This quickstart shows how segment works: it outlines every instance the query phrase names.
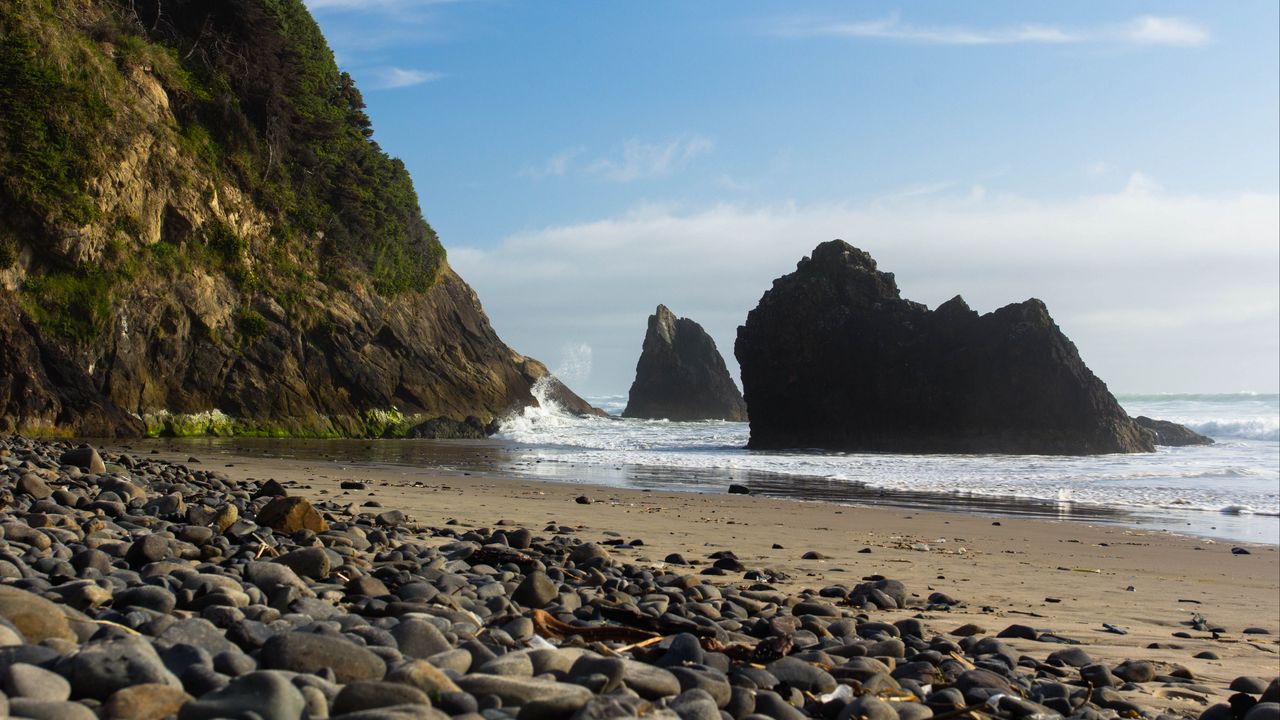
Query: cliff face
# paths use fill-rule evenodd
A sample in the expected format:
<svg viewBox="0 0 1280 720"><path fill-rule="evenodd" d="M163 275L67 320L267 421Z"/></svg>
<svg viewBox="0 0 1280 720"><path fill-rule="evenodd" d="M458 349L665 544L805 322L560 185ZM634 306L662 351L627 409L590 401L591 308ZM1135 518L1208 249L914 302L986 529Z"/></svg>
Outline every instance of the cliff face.
<svg viewBox="0 0 1280 720"><path fill-rule="evenodd" d="M750 447L915 452L988 452L1075 454L1152 451L1152 437L1130 419L1101 381L1083 363L1074 345L1061 333L1042 302L1032 299L979 316L958 296L930 312L925 306L901 298L892 273L879 272L872 257L838 239L818 246L791 274L777 279L739 330L735 348L751 420Z"/></svg>
<svg viewBox="0 0 1280 720"><path fill-rule="evenodd" d="M738 421L746 421L746 407L741 395L729 374L723 359L710 336L695 322L686 318L677 318L665 305L659 305L654 314L649 317L646 335L624 417L688 421L716 419Z"/></svg>
<svg viewBox="0 0 1280 720"><path fill-rule="evenodd" d="M424 220L405 167L378 148L358 90L334 60L301 0L13 0L0 5L0 309L13 346L41 351L4 351L0 363L4 424L14 428L87 434L153 432L324 435L399 435L428 418L488 420L532 401L529 387L548 370L506 347L493 331L473 291L450 269L437 237ZM559 390L567 408L585 412L591 408L565 387ZM31 377L28 370L51 363L60 371Z"/></svg>

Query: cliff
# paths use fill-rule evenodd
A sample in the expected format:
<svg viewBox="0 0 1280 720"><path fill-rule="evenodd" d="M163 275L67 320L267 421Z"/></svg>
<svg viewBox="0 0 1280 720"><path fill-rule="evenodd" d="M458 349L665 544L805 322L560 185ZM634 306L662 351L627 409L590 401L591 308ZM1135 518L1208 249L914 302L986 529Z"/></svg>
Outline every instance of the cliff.
<svg viewBox="0 0 1280 720"><path fill-rule="evenodd" d="M1102 382L1085 365L1071 341L1056 326L1043 303L1035 298L979 316L958 296L934 310L901 298L893 274L879 271L870 255L839 240L823 243L790 274L776 280L739 330L735 347L751 421L751 448L824 448L855 451L1080 454L1151 451L1153 437L1129 418Z"/></svg>
<svg viewBox="0 0 1280 720"><path fill-rule="evenodd" d="M677 318L665 305L659 305L654 314L649 317L641 355L637 364L636 377L630 389L628 402L623 417L690 421L715 419L737 421L746 421L746 406L713 340L699 324L687 318Z"/></svg>
<svg viewBox="0 0 1280 720"><path fill-rule="evenodd" d="M507 348L493 331L474 293L448 266L443 247L424 219L405 166L378 147L359 90L337 64L301 0L13 0L0 5L0 306L11 339L0 361L4 425L20 430L77 434L220 433L401 436L428 419L487 421L533 401L529 388L547 369ZM589 412L587 404L562 387L568 409Z"/></svg>

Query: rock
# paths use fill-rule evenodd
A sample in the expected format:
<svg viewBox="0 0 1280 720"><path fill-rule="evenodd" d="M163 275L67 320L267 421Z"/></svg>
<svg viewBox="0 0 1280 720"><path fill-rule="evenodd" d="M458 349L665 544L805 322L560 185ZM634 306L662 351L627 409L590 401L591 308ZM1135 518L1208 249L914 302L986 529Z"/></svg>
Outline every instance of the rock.
<svg viewBox="0 0 1280 720"><path fill-rule="evenodd" d="M1280 720L1280 703L1272 702L1259 702L1247 711L1242 720Z"/></svg>
<svg viewBox="0 0 1280 720"><path fill-rule="evenodd" d="M178 715L179 720L209 720L242 717L244 713L253 712L263 720L301 720L306 703L302 693L282 673L259 671L236 678L223 688L203 695L198 699L183 705Z"/></svg>
<svg viewBox="0 0 1280 720"><path fill-rule="evenodd" d="M424 705L397 705L333 716L332 720L449 720L449 716L431 707Z"/></svg>
<svg viewBox="0 0 1280 720"><path fill-rule="evenodd" d="M255 499L262 497L284 497L289 494L282 484L273 479L269 479L262 483L258 490L251 496Z"/></svg>
<svg viewBox="0 0 1280 720"><path fill-rule="evenodd" d="M669 671L643 663L624 658L623 683L644 699L653 700L677 695L681 689L679 680Z"/></svg>
<svg viewBox="0 0 1280 720"><path fill-rule="evenodd" d="M456 683L463 690L475 696L494 695L500 698L505 705L519 705L542 700L565 700L581 708L593 695L589 690L580 686L536 678L522 678L470 673L457 679Z"/></svg>
<svg viewBox="0 0 1280 720"><path fill-rule="evenodd" d="M332 713L339 715L347 713L400 705L421 705L430 706L430 700L422 690L408 685L391 682L358 681L347 684L339 691L332 704Z"/></svg>
<svg viewBox="0 0 1280 720"><path fill-rule="evenodd" d="M71 691L70 683L61 676L48 670L26 663L15 663L4 670L0 678L5 694L11 697L19 697L43 701L65 701L69 699Z"/></svg>
<svg viewBox="0 0 1280 720"><path fill-rule="evenodd" d="M315 547L299 548L275 559L274 562L289 566L297 575L315 580L322 580L327 578L331 571L331 560L323 548Z"/></svg>
<svg viewBox="0 0 1280 720"><path fill-rule="evenodd" d="M341 684L362 680L381 680L386 672L386 664L382 658L365 648L356 645L344 639L300 632L289 632L270 638L262 648L259 663L265 669L279 669L297 672L314 673L329 667Z"/></svg>
<svg viewBox="0 0 1280 720"><path fill-rule="evenodd" d="M750 488L747 486L739 484L730 484L728 488L728 494L740 494L747 495L751 494Z"/></svg>
<svg viewBox="0 0 1280 720"><path fill-rule="evenodd" d="M162 587L154 585L143 585L117 592L113 597L113 606L119 609L131 607L146 608L162 614L169 614L176 606L176 598L172 592Z"/></svg>
<svg viewBox="0 0 1280 720"><path fill-rule="evenodd" d="M1112 673L1121 680L1134 683L1145 683L1152 682L1156 676L1156 669L1153 663L1147 660L1128 660L1112 669Z"/></svg>
<svg viewBox="0 0 1280 720"><path fill-rule="evenodd" d="M793 657L785 657L767 664L766 669L781 682L805 692L816 694L825 694L835 689L836 681L831 675L821 668Z"/></svg>
<svg viewBox="0 0 1280 720"><path fill-rule="evenodd" d="M22 698L15 698L9 702L10 717L25 718L32 720L98 720L94 712L84 705L76 702L58 701L45 701Z"/></svg>
<svg viewBox="0 0 1280 720"><path fill-rule="evenodd" d="M739 329L736 347L751 424L749 448L819 448L855 451L1080 454L1152 451L1152 437L1133 422L1102 383L1086 368L1073 344L1059 331L1042 302L1033 299L980 316L957 297L932 310L901 298L892 274L880 272L871 256L839 240L821 244L792 273L777 280Z"/></svg>
<svg viewBox="0 0 1280 720"><path fill-rule="evenodd" d="M20 631L25 639L31 643L38 643L50 638L56 638L74 641L77 637L72 631L66 617L56 604L27 591L9 586L0 586L0 616Z"/></svg>
<svg viewBox="0 0 1280 720"><path fill-rule="evenodd" d="M665 306L659 305L648 321L648 328L623 417L635 418L666 419L680 421L711 420L745 421L747 416L745 403L711 337L695 322L686 318L678 318Z"/></svg>
<svg viewBox="0 0 1280 720"><path fill-rule="evenodd" d="M397 643L401 653L410 658L425 659L453 648L437 627L428 622L422 620L411 618L402 621L390 630Z"/></svg>
<svg viewBox="0 0 1280 720"><path fill-rule="evenodd" d="M161 684L141 684L118 690L108 699L103 708L105 720L162 720L178 713L181 707L194 698L181 689Z"/></svg>
<svg viewBox="0 0 1280 720"><path fill-rule="evenodd" d="M434 439L484 439L496 432L496 424L487 424L472 414L461 421L445 417L434 418L410 428L404 437L411 438Z"/></svg>
<svg viewBox="0 0 1280 720"><path fill-rule="evenodd" d="M38 476L33 473L25 473L19 477L14 489L19 493L37 499L46 498L53 494L53 490Z"/></svg>
<svg viewBox="0 0 1280 720"><path fill-rule="evenodd" d="M85 445L65 452L60 456L60 462L65 465L70 465L78 467L82 470L91 474L101 474L106 472L106 466L96 449L90 446Z"/></svg>
<svg viewBox="0 0 1280 720"><path fill-rule="evenodd" d="M690 688L676 698L672 700L669 707L674 710L681 720L718 720L722 717L715 701L706 691L700 688Z"/></svg>
<svg viewBox="0 0 1280 720"><path fill-rule="evenodd" d="M1118 679L1107 666L1101 663L1093 663L1095 664L1085 665L1079 669L1081 679L1085 682L1094 687L1112 687L1121 684Z"/></svg>
<svg viewBox="0 0 1280 720"><path fill-rule="evenodd" d="M60 660L56 667L58 673L70 681L72 689L72 697L105 700L118 690L135 685L152 683L181 688L183 684L167 670L152 645L145 638L131 636L91 642L81 647L78 653Z"/></svg>
<svg viewBox="0 0 1280 720"><path fill-rule="evenodd" d="M558 587L546 574L540 571L535 571L528 574L512 594L512 600L528 608L544 608L559 595Z"/></svg>
<svg viewBox="0 0 1280 720"><path fill-rule="evenodd" d="M460 692L460 688L456 685L450 677L430 663L424 660L410 660L397 666L388 673L386 677L387 681L406 684L416 688L431 696L453 692Z"/></svg>
<svg viewBox="0 0 1280 720"><path fill-rule="evenodd" d="M1134 420L1138 426L1153 433L1155 437L1154 441L1156 445L1171 446L1190 446L1214 444L1214 439L1196 432L1183 425L1167 421L1157 420L1144 416L1137 416Z"/></svg>
<svg viewBox="0 0 1280 720"><path fill-rule="evenodd" d="M274 498L258 512L257 523L283 533L292 533L302 530L310 530L317 533L327 532L328 528L327 523L305 498L287 496Z"/></svg>
<svg viewBox="0 0 1280 720"><path fill-rule="evenodd" d="M723 707L728 704L731 698L731 687L726 676L722 673L702 666L681 666L668 669L679 681L682 693L695 689L705 692L713 701L717 708Z"/></svg>
<svg viewBox="0 0 1280 720"><path fill-rule="evenodd" d="M1070 647L1055 651L1048 656L1047 661L1050 665L1068 666L1078 668L1093 664L1095 661L1082 649L1074 647Z"/></svg>
<svg viewBox="0 0 1280 720"><path fill-rule="evenodd" d="M1255 695L1260 695L1266 691L1267 682L1259 678L1251 676L1239 676L1231 682L1229 689L1234 692L1240 692Z"/></svg>

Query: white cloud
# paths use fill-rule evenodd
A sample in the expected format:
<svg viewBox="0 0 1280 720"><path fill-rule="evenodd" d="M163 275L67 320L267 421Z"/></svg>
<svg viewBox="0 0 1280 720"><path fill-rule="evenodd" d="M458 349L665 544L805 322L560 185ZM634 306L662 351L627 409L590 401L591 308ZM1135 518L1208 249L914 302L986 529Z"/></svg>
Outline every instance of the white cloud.
<svg viewBox="0 0 1280 720"><path fill-rule="evenodd" d="M895 272L905 297L934 306L958 293L983 312L1033 296L1042 298L1093 369L1116 391L1275 389L1280 363L1280 248L1280 197L1273 194L1224 197L1170 195L1143 175L1134 175L1120 192L1049 202L960 187L949 193L903 193L862 203L763 206L719 205L695 211L645 205L621 216L518 233L491 249L451 247L450 261L476 288L503 339L520 351L553 361L565 342L586 342L594 349L595 367L587 393L623 392L630 383L648 315L659 302L707 327L731 366L734 333L774 278L788 272L820 242L839 237L870 252L885 270Z"/></svg>
<svg viewBox="0 0 1280 720"><path fill-rule="evenodd" d="M1143 16L1132 20L1124 37L1135 43L1142 44L1176 46L1200 46L1209 42L1209 33L1203 28L1183 18L1171 17Z"/></svg>
<svg viewBox="0 0 1280 720"><path fill-rule="evenodd" d="M1086 174L1090 177L1097 178L1103 177L1109 174L1112 170L1112 166L1107 161L1099 160L1088 164L1085 169Z"/></svg>
<svg viewBox="0 0 1280 720"><path fill-rule="evenodd" d="M542 164L523 168L518 174L531 178L560 177L573 173L601 178L620 183L665 176L684 167L693 159L711 152L714 147L714 141L698 135L690 135L657 142L647 142L637 138L630 138L612 152L595 158L579 162L579 158L588 152L585 146L567 148L558 152Z"/></svg>
<svg viewBox="0 0 1280 720"><path fill-rule="evenodd" d="M903 23L895 16L881 19L853 21L814 21L810 19L790 19L771 25L771 34L790 37L811 37L826 36L897 41L933 45L981 46L992 45L1114 43L1151 45L1198 46L1209 41L1209 32L1188 19L1173 17L1142 16L1123 23L1089 28L1073 29L1040 24L1021 24L998 27L932 26Z"/></svg>
<svg viewBox="0 0 1280 720"><path fill-rule="evenodd" d="M395 89L413 86L435 81L444 77L444 73L388 66L365 71L361 74L369 79L369 89L376 90Z"/></svg>

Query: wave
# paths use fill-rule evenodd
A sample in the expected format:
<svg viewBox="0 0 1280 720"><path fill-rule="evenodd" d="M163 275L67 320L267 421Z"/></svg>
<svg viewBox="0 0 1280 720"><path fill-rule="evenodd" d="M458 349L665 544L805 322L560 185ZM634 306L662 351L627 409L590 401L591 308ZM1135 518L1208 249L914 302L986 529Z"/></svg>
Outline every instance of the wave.
<svg viewBox="0 0 1280 720"><path fill-rule="evenodd" d="M1224 419L1186 422L1187 427L1200 433L1216 439L1235 439L1269 441L1280 441L1280 423L1274 418L1252 418L1250 419Z"/></svg>

